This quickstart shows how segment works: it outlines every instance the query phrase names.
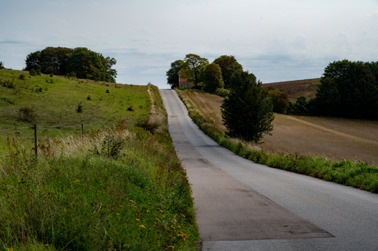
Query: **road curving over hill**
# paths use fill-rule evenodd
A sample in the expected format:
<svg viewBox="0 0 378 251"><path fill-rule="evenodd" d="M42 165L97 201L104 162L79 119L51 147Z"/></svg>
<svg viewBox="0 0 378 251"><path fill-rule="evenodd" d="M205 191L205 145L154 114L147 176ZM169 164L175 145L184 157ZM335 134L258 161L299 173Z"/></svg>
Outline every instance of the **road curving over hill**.
<svg viewBox="0 0 378 251"><path fill-rule="evenodd" d="M192 189L197 218L203 250L377 250L378 244L378 195L339 185L309 177L263 166L244 159L221 147L201 132L189 117L186 109L174 90L159 90L168 114L169 128L177 154L186 170Z"/></svg>

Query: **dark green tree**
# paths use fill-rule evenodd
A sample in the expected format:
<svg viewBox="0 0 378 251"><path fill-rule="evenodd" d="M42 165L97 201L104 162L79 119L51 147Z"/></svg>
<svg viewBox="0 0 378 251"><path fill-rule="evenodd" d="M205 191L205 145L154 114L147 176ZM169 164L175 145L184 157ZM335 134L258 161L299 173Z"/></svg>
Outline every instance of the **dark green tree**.
<svg viewBox="0 0 378 251"><path fill-rule="evenodd" d="M167 78L167 82L172 88L176 88L179 87L179 73L182 68L183 70L184 65L184 61L182 60L177 60L171 63L171 67L166 73Z"/></svg>
<svg viewBox="0 0 378 251"><path fill-rule="evenodd" d="M116 63L115 59L111 58L105 58L100 54L92 51L86 48L76 48L69 56L67 60L66 70L69 75L76 75L76 77L90 79L98 81L104 81L115 82L115 78L117 73L116 70L112 70L111 67Z"/></svg>
<svg viewBox="0 0 378 251"><path fill-rule="evenodd" d="M221 107L223 121L227 129L227 134L232 137L237 137L247 141L251 141L256 143L260 142L264 134L270 134L273 128L272 123L274 118L272 101L267 94L267 90L262 88L262 83L256 81L256 77L254 75L247 72L237 71L232 76L230 80L231 86L230 93L225 99Z"/></svg>
<svg viewBox="0 0 378 251"><path fill-rule="evenodd" d="M25 70L28 70L32 72L41 72L47 74L65 75L76 76L82 78L87 78L95 80L115 82L117 71L111 67L116 64L116 59L108 57L106 58L101 55L86 48L79 48L73 49L61 47L48 47L43 50L34 52L29 54L26 59L26 66Z"/></svg>
<svg viewBox="0 0 378 251"><path fill-rule="evenodd" d="M312 111L313 109L317 115L321 115L356 118L371 119L378 119L378 70L377 63L351 62L346 60L332 62L327 66L321 79L315 99L310 102Z"/></svg>
<svg viewBox="0 0 378 251"><path fill-rule="evenodd" d="M271 99L273 104L273 111L277 113L286 114L288 109L289 105L288 93L285 91L274 89L272 89L268 91L268 95Z"/></svg>
<svg viewBox="0 0 378 251"><path fill-rule="evenodd" d="M0 61L0 69L4 69L5 68L3 63L4 62Z"/></svg>
<svg viewBox="0 0 378 251"><path fill-rule="evenodd" d="M214 63L207 65L202 73L201 80L202 78L203 84L203 90L210 93L215 93L218 88L223 88L223 84L222 73L221 69L219 65L215 63Z"/></svg>
<svg viewBox="0 0 378 251"><path fill-rule="evenodd" d="M193 72L193 78L192 80L195 86L197 86L199 82L201 82L200 78L201 74L201 73L204 69L205 66L209 64L208 59L204 58L201 57L195 54L187 54L184 60L183 60L185 64L184 67L185 68L191 69Z"/></svg>
<svg viewBox="0 0 378 251"><path fill-rule="evenodd" d="M237 71L243 71L242 65L238 63L234 56L231 56L223 55L214 60L214 63L218 64L220 66L224 83L224 88L229 89L230 87L230 80L233 73Z"/></svg>

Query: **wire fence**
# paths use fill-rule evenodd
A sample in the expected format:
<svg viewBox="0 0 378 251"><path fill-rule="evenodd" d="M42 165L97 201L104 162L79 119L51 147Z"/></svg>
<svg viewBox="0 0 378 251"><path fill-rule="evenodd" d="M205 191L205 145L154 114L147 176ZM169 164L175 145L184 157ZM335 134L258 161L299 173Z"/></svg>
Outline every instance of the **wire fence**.
<svg viewBox="0 0 378 251"><path fill-rule="evenodd" d="M33 136L34 143L34 147L33 149L35 153L35 156L38 157L38 133L39 129L43 128L44 129L48 128L52 129L58 129L56 130L65 129L80 128L81 130L81 137L84 137L85 133L84 126L84 124L77 125L63 126L41 126L41 128L37 125L37 124L32 125L34 126L23 127L7 128L0 128L0 133L5 133L13 131L13 132L21 130L29 129L34 131L34 138Z"/></svg>

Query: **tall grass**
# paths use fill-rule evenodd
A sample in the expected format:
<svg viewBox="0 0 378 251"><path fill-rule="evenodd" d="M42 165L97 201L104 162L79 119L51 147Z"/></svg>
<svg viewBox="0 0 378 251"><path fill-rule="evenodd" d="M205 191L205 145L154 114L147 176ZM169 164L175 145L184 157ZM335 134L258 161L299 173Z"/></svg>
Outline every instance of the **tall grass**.
<svg viewBox="0 0 378 251"><path fill-rule="evenodd" d="M248 142L233 138L230 138L218 129L216 125L202 116L196 109L196 105L189 99L184 91L177 90L180 97L186 106L191 117L196 124L209 136L222 146L234 152L240 156L258 163L273 167L311 176L325 180L342 184L369 191L374 193L378 193L378 167L374 165L370 165L361 162L341 161L331 161L322 157L291 155L275 155L258 150Z"/></svg>
<svg viewBox="0 0 378 251"><path fill-rule="evenodd" d="M195 251L199 237L196 225L191 193L185 172L182 168L176 155L166 127L166 119L156 126L155 134L141 127L126 127L122 122L113 127L93 130L83 138L72 135L47 139L39 144L39 156L37 160L29 147L16 139L9 138L3 147L5 154L0 160L0 249L27 250L169 250L174 249ZM159 100L156 87L149 87L159 109ZM161 117L167 116L160 108Z"/></svg>

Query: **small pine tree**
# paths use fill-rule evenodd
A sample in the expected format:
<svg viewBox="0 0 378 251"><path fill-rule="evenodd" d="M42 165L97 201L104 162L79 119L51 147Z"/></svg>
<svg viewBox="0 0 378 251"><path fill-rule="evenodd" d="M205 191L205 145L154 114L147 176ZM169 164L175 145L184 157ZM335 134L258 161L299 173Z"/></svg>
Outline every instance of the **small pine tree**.
<svg viewBox="0 0 378 251"><path fill-rule="evenodd" d="M222 115L223 121L228 131L227 134L232 137L236 137L257 143L261 141L263 134L270 134L273 128L272 124L271 124L274 118L273 111L273 106L271 100L267 95L267 91L261 87L261 82L256 82L256 79L254 75L247 72L238 71L233 74L231 78L231 89L229 94L225 99L222 105Z"/></svg>

